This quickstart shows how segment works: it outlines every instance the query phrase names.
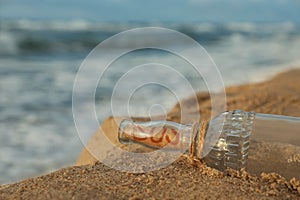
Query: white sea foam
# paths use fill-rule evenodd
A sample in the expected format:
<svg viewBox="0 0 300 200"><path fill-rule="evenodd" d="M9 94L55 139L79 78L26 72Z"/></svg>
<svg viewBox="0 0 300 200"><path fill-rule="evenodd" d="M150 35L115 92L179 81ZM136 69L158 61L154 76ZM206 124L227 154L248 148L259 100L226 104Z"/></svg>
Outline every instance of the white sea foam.
<svg viewBox="0 0 300 200"><path fill-rule="evenodd" d="M15 38L8 32L0 31L0 47L1 45L0 51L0 55L8 55L17 54L18 50L17 46L17 42Z"/></svg>

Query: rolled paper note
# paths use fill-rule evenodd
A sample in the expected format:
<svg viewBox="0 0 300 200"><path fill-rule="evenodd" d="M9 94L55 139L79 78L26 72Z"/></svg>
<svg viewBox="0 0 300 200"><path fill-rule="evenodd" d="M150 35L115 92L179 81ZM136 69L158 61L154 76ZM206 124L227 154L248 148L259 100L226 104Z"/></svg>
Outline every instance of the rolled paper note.
<svg viewBox="0 0 300 200"><path fill-rule="evenodd" d="M227 167L237 170L248 167L250 171L255 173L266 172L276 172L288 178L296 177L300 179L300 118L279 115L263 114L238 110L223 112L208 122L194 123L185 125L167 121L136 122L129 120L125 120L120 123L118 137L120 142L124 144L136 143L153 148L163 148L167 150L182 150L194 157L204 160L208 166L224 171ZM282 156L279 160L276 155ZM285 165L282 167L275 167L279 165ZM263 148L262 152L258 152ZM256 156L260 154L264 156Z"/></svg>
<svg viewBox="0 0 300 200"><path fill-rule="evenodd" d="M123 120L120 125L119 130L119 141L124 144L134 143L138 143L152 148L162 148L168 145L168 149L184 149L188 148L191 141L190 135L193 131L194 126L190 125L183 125L168 121L162 121L140 122L134 122L130 120Z"/></svg>

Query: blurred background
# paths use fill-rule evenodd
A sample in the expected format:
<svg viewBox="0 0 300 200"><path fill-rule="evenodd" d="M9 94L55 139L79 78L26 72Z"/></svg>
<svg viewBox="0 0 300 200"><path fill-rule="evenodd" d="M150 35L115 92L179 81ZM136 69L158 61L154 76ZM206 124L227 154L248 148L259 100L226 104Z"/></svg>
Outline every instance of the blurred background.
<svg viewBox="0 0 300 200"><path fill-rule="evenodd" d="M281 71L300 66L300 0L251 0L247 1L229 0L154 0L150 1L130 0L29 0L0 0L0 183L9 183L33 176L41 175L74 163L82 148L73 120L72 111L72 91L75 75L85 57L98 44L109 37L122 31L137 27L154 26L170 28L186 34L200 43L209 53L221 72L226 86L261 81L266 79ZM105 80L105 86L96 92L96 105L109 105L113 86L121 75L133 66L157 60L171 66L179 66L182 73L188 78L195 89L200 91L206 89L198 78L193 76L186 64L173 55L156 51L146 51L142 53L137 52L130 56L126 56L114 64L115 66ZM161 103L169 110L177 100L170 97L170 93L155 87L150 88L136 95L134 107L136 115L143 115L145 104ZM110 113L98 111L99 122ZM173 82L179 86L180 82ZM152 98L145 98L146 94Z"/></svg>

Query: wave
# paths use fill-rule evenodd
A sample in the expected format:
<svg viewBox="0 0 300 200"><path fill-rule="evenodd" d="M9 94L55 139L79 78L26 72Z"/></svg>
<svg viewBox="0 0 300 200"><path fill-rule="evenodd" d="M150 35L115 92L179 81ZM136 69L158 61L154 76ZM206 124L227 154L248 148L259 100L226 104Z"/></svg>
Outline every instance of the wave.
<svg viewBox="0 0 300 200"><path fill-rule="evenodd" d="M211 32L218 31L218 28L233 32L239 31L248 32L273 32L282 31L286 32L295 31L299 30L299 25L291 22L275 23L271 23L267 24L263 23L237 22L231 22L223 24L215 23L161 23L139 22L129 22L125 23L109 22L96 22L84 20L82 19L66 21L40 21L24 19L18 20L4 20L0 21L0 30L22 30L39 31L43 30L54 31L99 31L118 32L132 28L147 26L156 27L154 26L178 29L183 28L193 32Z"/></svg>
<svg viewBox="0 0 300 200"><path fill-rule="evenodd" d="M221 24L209 23L181 24L159 23L142 23L138 22L126 23L101 23L82 20L64 21L44 21L22 20L16 20L14 21L0 21L0 28L0 56L14 55L19 54L54 54L61 53L88 52L102 41L113 35L125 30L138 27L146 27L153 26L170 28L181 32L191 37L203 45L213 45L230 38L238 36L244 39L260 39L264 38L271 39L278 39L278 37L286 36L287 38L296 37L300 37L299 25L291 23L270 24L236 23ZM161 38L162 44L165 39Z"/></svg>

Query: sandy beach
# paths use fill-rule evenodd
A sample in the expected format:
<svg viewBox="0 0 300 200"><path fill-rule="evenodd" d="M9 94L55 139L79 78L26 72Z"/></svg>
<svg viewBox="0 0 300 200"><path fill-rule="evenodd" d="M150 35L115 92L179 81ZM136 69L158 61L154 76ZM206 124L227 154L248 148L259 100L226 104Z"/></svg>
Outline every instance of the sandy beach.
<svg viewBox="0 0 300 200"><path fill-rule="evenodd" d="M281 173L264 172L260 171L260 162L255 166L251 166L251 172L228 170L223 173L211 168L199 162L191 162L187 156L182 156L175 162L165 168L156 171L140 174L133 174L121 172L109 168L99 162L85 150L83 150L74 166L68 167L43 176L28 179L17 183L0 186L0 199L116 199L300 199L300 179L291 177L284 178ZM294 116L300 117L300 70L297 69L282 73L265 82L231 87L226 88L227 104L227 110L241 109L247 111ZM200 92L197 96L202 119L208 120L211 113L210 94ZM102 125L102 129L112 142L117 143L117 128L113 118L107 118ZM180 122L180 108L178 103L168 114L167 120ZM269 161L271 170L272 163L276 163L278 172L284 171L284 166L275 158L279 156L274 155ZM195 108L191 107L188 114L189 117L185 123L193 122L193 113L198 112ZM97 148L97 132L91 139L89 144L90 148ZM259 145L252 147L257 148L256 157L265 152L259 150ZM182 105L189 107L189 99L185 99ZM136 146L136 151L148 151L142 147ZM268 144L270 149L275 149L276 145Z"/></svg>

